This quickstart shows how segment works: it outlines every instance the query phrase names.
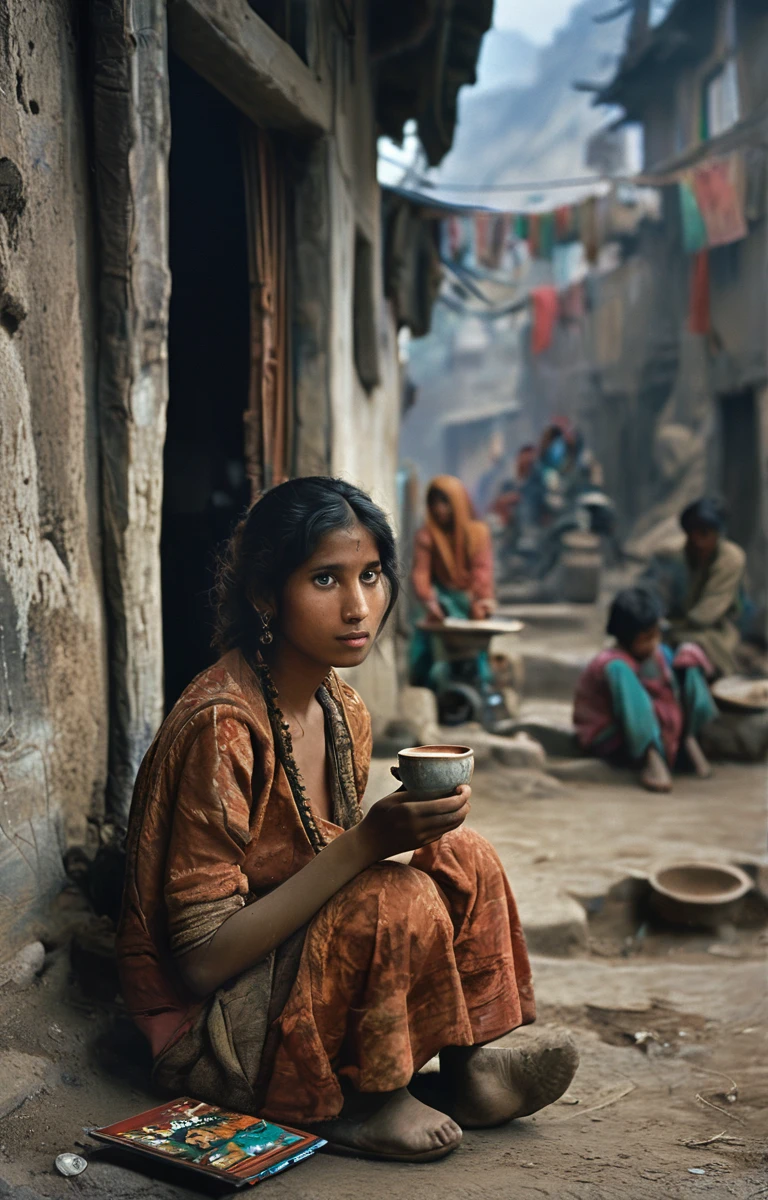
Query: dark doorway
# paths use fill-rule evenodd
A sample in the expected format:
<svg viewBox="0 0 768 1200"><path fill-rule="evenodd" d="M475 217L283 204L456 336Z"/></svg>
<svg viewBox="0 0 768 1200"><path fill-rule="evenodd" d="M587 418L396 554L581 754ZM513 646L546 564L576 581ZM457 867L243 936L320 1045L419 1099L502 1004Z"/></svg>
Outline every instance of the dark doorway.
<svg viewBox="0 0 768 1200"><path fill-rule="evenodd" d="M169 709L192 677L214 659L210 647L213 614L210 599L217 553L249 499L245 469L243 415L249 398L249 296L246 212L240 138L240 116L233 106L174 55L170 57L170 85L172 141L170 160L170 263L172 275L169 338L169 398L161 543L166 705Z"/></svg>
<svg viewBox="0 0 768 1200"><path fill-rule="evenodd" d="M722 493L728 513L728 535L747 551L748 556L754 563L754 552L760 536L761 499L760 494L760 442L757 405L755 395L751 389L719 397L719 424L720 480Z"/></svg>

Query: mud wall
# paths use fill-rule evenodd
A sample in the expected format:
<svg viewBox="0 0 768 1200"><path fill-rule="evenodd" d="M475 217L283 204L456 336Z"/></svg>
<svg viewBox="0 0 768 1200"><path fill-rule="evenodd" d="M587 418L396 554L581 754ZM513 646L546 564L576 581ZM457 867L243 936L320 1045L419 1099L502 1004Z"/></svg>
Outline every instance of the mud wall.
<svg viewBox="0 0 768 1200"><path fill-rule="evenodd" d="M333 133L312 148L298 193L298 266L295 303L302 318L296 355L297 433L297 473L326 470L365 488L392 518L395 514L400 404L400 382L396 332L392 315L384 299L381 266L381 202L376 176L376 144L371 75L365 31L366 5L357 2L354 23L359 32L351 46L340 37L330 16L323 22L325 40L320 49L334 82ZM388 633L379 642L365 665L349 673L350 682L360 690L371 712L376 731L396 712L397 684L393 641Z"/></svg>
<svg viewBox="0 0 768 1200"><path fill-rule="evenodd" d="M62 876L61 852L64 836L82 838L87 814L102 805L106 771L107 712L104 627L101 594L95 376L95 321L89 182L83 98L83 65L78 58L78 18L85 19L85 7L72 0L0 0L0 954L27 937Z"/></svg>

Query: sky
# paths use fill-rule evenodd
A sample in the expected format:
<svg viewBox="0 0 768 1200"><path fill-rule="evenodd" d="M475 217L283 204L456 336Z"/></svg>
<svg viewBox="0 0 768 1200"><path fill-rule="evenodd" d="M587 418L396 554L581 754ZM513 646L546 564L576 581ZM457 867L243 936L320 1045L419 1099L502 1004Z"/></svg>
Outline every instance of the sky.
<svg viewBox="0 0 768 1200"><path fill-rule="evenodd" d="M540 46L547 44L556 30L564 25L572 8L576 6L577 0L537 0L533 3L528 0L495 0L494 15L494 24L497 28L516 30Z"/></svg>

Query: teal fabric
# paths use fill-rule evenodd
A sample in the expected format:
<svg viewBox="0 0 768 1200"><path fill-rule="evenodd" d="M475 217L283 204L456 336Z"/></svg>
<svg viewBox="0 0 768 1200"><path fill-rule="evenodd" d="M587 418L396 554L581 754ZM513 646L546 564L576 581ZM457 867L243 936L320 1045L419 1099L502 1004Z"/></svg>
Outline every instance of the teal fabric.
<svg viewBox="0 0 768 1200"><path fill-rule="evenodd" d="M678 186L684 251L689 254L698 252L706 248L708 243L706 226L694 193L687 182L680 182Z"/></svg>
<svg viewBox="0 0 768 1200"><path fill-rule="evenodd" d="M437 691L450 680L450 663L445 660L441 636L416 628L412 636L409 651L409 669L410 681L413 686L422 686ZM447 616L455 618L469 618L472 600L467 593L451 589L435 582L434 589L438 599ZM484 652L477 657L477 669L480 682L488 685L494 681L488 654Z"/></svg>
<svg viewBox="0 0 768 1200"><path fill-rule="evenodd" d="M629 665L620 659L615 659L606 665L605 674L611 694L613 709L617 724L621 730L626 751L633 761L641 761L653 745L664 758L664 749L660 729L651 698Z"/></svg>
<svg viewBox="0 0 768 1200"><path fill-rule="evenodd" d="M651 697L629 665L618 659L608 663L605 668L605 675L609 685L616 722L605 731L600 741L606 741L620 730L628 756L634 761L642 761L651 745L665 758L660 728ZM679 699L684 711L684 736L698 737L705 725L717 716L717 709L703 674L699 668L691 666L675 671L676 681L680 679Z"/></svg>
<svg viewBox="0 0 768 1200"><path fill-rule="evenodd" d="M703 674L699 668L691 666L682 670L682 692L681 698L685 714L685 734L697 738L704 727L717 716L717 708Z"/></svg>

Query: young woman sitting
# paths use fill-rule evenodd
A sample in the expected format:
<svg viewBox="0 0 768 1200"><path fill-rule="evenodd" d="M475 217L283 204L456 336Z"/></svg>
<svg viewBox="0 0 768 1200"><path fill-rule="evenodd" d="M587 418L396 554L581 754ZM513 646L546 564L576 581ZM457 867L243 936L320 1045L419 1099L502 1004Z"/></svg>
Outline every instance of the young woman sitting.
<svg viewBox="0 0 768 1200"><path fill-rule="evenodd" d="M671 770L680 765L692 767L700 777L707 777L712 771L697 739L703 727L717 714L706 680L713 670L700 647L687 642L674 651L661 645L662 602L656 593L648 587L636 586L618 592L612 604L606 632L615 638L615 647L601 651L586 668L577 686L574 704L574 722L582 748L617 764L629 763L638 768L642 785L650 791L669 792L672 786Z"/></svg>
<svg viewBox="0 0 768 1200"><path fill-rule="evenodd" d="M439 476L431 481L427 491L426 521L415 537L411 579L414 595L423 607L424 616L433 624L440 624L448 617L481 620L490 616L495 609L493 552L490 530L486 522L475 519L469 494L461 480L451 476ZM410 648L410 679L412 684L437 689L447 676L441 639L425 629L415 629ZM477 668L479 677L490 684L493 678L488 654L478 655Z"/></svg>
<svg viewBox="0 0 768 1200"><path fill-rule="evenodd" d="M393 534L383 514L363 492L340 480L320 477L285 482L256 503L233 535L219 583L217 643L223 657L191 682L161 728L139 772L130 819L127 880L118 943L123 993L129 1009L151 1043L159 1087L317 1131L339 1151L409 1161L438 1159L459 1145L463 1126L491 1126L529 1114L563 1094L577 1066L572 1043L551 1036L536 1048L489 1048L485 1045L535 1017L530 968L515 903L498 857L484 838L465 828L470 789L426 803L396 791L361 813L371 754L370 718L360 699L334 670L363 663L395 602L398 590ZM414 1072L439 1053L447 1113L423 1104L408 1091ZM385 860L412 851L410 865Z"/></svg>

